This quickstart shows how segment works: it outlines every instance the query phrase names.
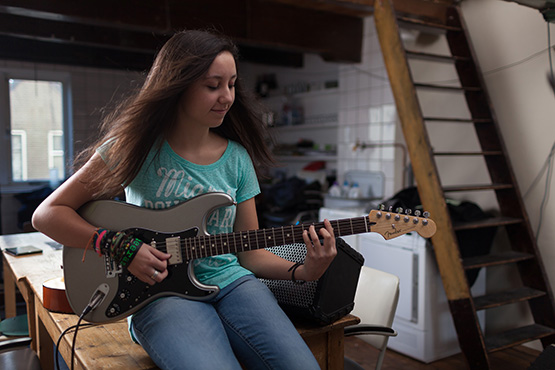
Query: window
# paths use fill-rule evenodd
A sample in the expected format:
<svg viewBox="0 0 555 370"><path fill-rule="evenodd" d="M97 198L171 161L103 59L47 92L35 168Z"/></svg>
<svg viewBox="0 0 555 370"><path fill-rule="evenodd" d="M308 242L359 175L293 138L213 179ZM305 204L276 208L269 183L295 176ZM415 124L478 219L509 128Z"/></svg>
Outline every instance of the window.
<svg viewBox="0 0 555 370"><path fill-rule="evenodd" d="M71 148L69 114L69 75L62 73L47 73L36 71L9 71L0 71L3 76L0 97L1 118L4 125L11 134L2 149L2 162L0 180L2 184L15 184L25 182L31 182L58 181L65 178L67 173L66 164L71 154Z"/></svg>
<svg viewBox="0 0 555 370"><path fill-rule="evenodd" d="M12 167L12 177L14 181L27 181L27 149L26 131L22 130L13 130L12 128L11 133Z"/></svg>

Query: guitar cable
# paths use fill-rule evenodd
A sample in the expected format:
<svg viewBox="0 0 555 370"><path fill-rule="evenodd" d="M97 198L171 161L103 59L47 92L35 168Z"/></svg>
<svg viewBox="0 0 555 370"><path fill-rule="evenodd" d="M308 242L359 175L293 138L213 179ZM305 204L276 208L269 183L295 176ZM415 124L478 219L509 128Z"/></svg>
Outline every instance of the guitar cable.
<svg viewBox="0 0 555 370"><path fill-rule="evenodd" d="M105 293L97 289L92 296L89 302L79 317L77 324L71 326L65 329L60 335L57 341L56 348L55 359L56 365L56 369L60 370L59 363L59 347L61 340L65 334L67 334L70 330L75 329L72 343L71 352L71 362L70 364L71 370L74 370L74 361L76 341L78 330L80 326L86 327L95 326L91 323L81 324L81 322L86 315L90 312L98 307L103 300L106 295Z"/></svg>

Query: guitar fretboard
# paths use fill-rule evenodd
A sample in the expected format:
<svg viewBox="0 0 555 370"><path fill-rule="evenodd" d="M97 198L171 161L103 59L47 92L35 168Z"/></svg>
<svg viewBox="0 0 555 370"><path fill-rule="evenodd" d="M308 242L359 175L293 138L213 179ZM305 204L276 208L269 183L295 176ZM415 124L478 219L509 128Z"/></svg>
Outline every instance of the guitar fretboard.
<svg viewBox="0 0 555 370"><path fill-rule="evenodd" d="M241 252L295 243L304 243L303 236L303 232L313 224L317 231L324 226L323 222L294 225L274 228L253 230L211 235L203 235L180 240L182 256L183 260L189 260L223 254ZM335 236L338 237L370 232L370 228L372 224L367 217L357 217L330 221L333 228ZM163 247L164 242L157 245Z"/></svg>

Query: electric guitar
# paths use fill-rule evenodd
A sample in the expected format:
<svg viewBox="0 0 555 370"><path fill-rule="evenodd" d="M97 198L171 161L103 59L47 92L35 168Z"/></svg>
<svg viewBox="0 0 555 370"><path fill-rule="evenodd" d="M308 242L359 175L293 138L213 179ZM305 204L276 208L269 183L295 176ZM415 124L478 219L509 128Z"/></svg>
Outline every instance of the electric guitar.
<svg viewBox="0 0 555 370"><path fill-rule="evenodd" d="M83 218L95 226L112 230L130 230L145 243L172 255L168 262L168 278L152 286L141 281L106 256L99 257L96 252L88 249L83 257L83 249L64 246L63 255L64 277L68 299L74 312L80 314L88 304L92 296L99 291L104 298L97 307L84 316L85 321L101 323L122 319L135 312L148 303L162 296L176 295L195 300L207 300L219 292L218 287L202 284L195 276L192 261L198 258L303 242L302 234L310 225L305 224L213 235L206 233L206 221L210 214L218 208L236 204L230 196L224 193L206 193L170 208L154 210L111 200L91 201L77 211ZM374 210L367 216L331 221L336 238L361 233L376 232L389 239L411 232L417 232L424 237L431 237L436 231L436 224L430 219L384 211ZM315 223L316 230L323 227L323 223Z"/></svg>

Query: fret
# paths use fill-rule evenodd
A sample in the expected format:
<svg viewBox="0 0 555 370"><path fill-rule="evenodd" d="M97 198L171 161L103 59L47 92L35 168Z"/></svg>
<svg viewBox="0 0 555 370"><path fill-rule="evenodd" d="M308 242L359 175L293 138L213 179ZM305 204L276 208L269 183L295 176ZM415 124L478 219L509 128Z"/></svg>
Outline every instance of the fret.
<svg viewBox="0 0 555 370"><path fill-rule="evenodd" d="M193 259L196 258L197 258L196 251L196 247L198 236L192 239L192 243L191 250Z"/></svg>
<svg viewBox="0 0 555 370"><path fill-rule="evenodd" d="M235 234L230 235L232 236L233 244L233 248L235 249L235 253L239 253L239 251L237 249L237 242L235 240L235 236L234 236ZM227 238L229 239L229 234L227 234Z"/></svg>
<svg viewBox="0 0 555 370"><path fill-rule="evenodd" d="M220 238L220 244L222 252L222 254L227 253L229 253L229 251L226 251L228 250L224 248L225 244L223 240L223 234L219 234Z"/></svg>
<svg viewBox="0 0 555 370"><path fill-rule="evenodd" d="M243 253L245 250L245 245L244 241L245 237L244 238L243 234L241 230L240 233L239 232L241 246Z"/></svg>
<svg viewBox="0 0 555 370"><path fill-rule="evenodd" d="M368 224L368 219L367 217L363 217L364 221L365 230L368 234L369 231Z"/></svg>
<svg viewBox="0 0 555 370"><path fill-rule="evenodd" d="M350 218L349 221L350 222L351 234L354 234L353 225L352 218Z"/></svg>
<svg viewBox="0 0 555 370"><path fill-rule="evenodd" d="M278 245L275 243L277 242L275 234L275 228L272 228L273 241L272 246Z"/></svg>
<svg viewBox="0 0 555 370"><path fill-rule="evenodd" d="M285 228L283 227L281 227L282 235L282 242L281 246L282 245L286 244L285 232Z"/></svg>
<svg viewBox="0 0 555 370"><path fill-rule="evenodd" d="M268 247L266 237L266 233L264 228L263 230L263 235L265 247L266 248Z"/></svg>
<svg viewBox="0 0 555 370"><path fill-rule="evenodd" d="M193 243L195 238L194 237L189 239L188 243L189 241L188 253L189 259L193 260L192 259L194 258L193 253Z"/></svg>
<svg viewBox="0 0 555 370"><path fill-rule="evenodd" d="M210 246L209 237L205 235L203 237L201 248L201 255L204 257L208 256L207 255L207 250ZM208 242L207 244L207 240L208 238Z"/></svg>
<svg viewBox="0 0 555 370"><path fill-rule="evenodd" d="M246 241L245 245L249 251L250 250L251 250L252 243L251 242L250 233L251 235L250 231L247 230L246 233L247 234L246 237Z"/></svg>
<svg viewBox="0 0 555 370"><path fill-rule="evenodd" d="M336 222L337 235L338 237L342 236L341 234L341 230L339 222L339 220L334 221Z"/></svg>
<svg viewBox="0 0 555 370"><path fill-rule="evenodd" d="M210 250L209 255L211 256L217 254L218 254L217 246L215 242L216 242L217 235L213 235L215 236L210 236ZM223 250L222 253L223 255Z"/></svg>
<svg viewBox="0 0 555 370"><path fill-rule="evenodd" d="M187 239L183 239L182 244L183 242L182 251L184 248L185 260L190 260L188 251L187 242L188 242L190 238L185 238ZM183 254L183 251L182 252Z"/></svg>
<svg viewBox="0 0 555 370"><path fill-rule="evenodd" d="M255 239L256 246L255 246L251 243L250 250L259 249L258 231L259 230L252 230L250 231L253 235L254 233L254 241Z"/></svg>

